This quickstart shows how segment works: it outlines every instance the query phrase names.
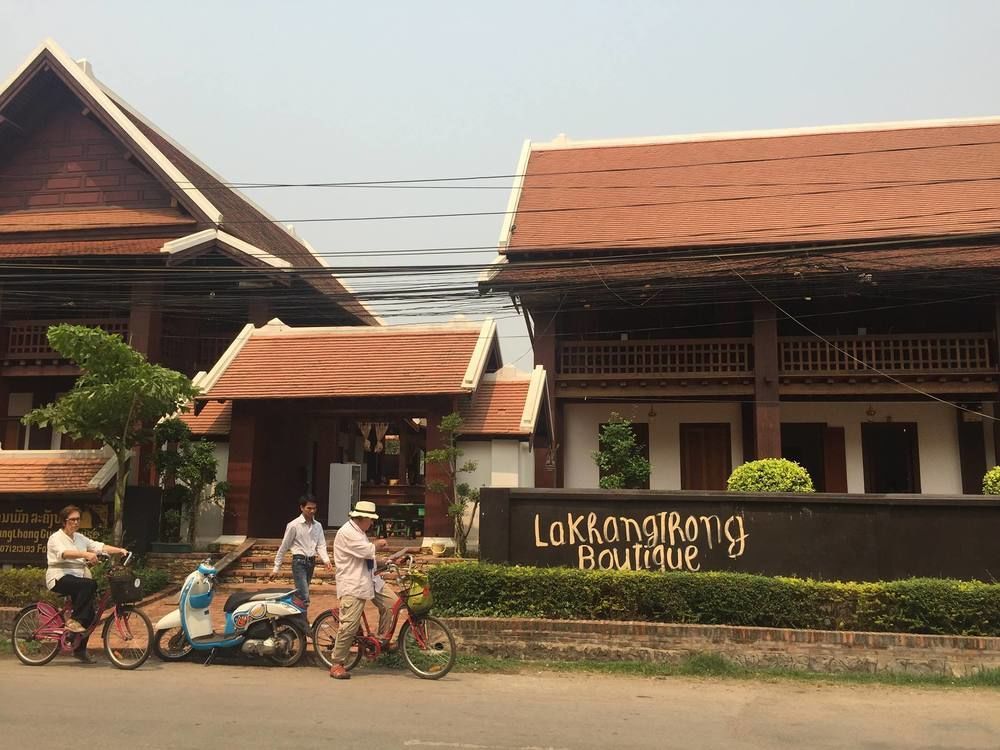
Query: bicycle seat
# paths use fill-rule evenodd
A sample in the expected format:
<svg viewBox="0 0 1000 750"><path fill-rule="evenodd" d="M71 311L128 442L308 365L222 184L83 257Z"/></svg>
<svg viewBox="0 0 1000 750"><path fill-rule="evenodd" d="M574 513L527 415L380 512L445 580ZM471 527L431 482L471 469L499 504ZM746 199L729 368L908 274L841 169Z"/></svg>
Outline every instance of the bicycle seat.
<svg viewBox="0 0 1000 750"><path fill-rule="evenodd" d="M230 595L224 605L224 612L231 612L243 604L250 601L262 601L279 599L295 593L296 589L266 589L261 591L251 592L237 592Z"/></svg>

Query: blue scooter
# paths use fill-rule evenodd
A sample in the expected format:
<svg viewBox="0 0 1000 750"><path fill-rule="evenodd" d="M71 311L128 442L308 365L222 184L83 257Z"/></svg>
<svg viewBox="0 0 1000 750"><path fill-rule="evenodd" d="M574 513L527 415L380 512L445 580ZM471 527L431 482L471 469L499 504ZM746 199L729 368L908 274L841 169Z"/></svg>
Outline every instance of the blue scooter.
<svg viewBox="0 0 1000 750"><path fill-rule="evenodd" d="M207 665L219 649L237 649L245 654L266 657L279 666L295 666L306 652L308 625L305 606L294 589L272 589L256 592L233 593L224 604L225 624L222 632L215 632L211 623L210 608L216 582L216 570L207 558L186 579L179 594L178 608L165 615L155 625L153 650L163 661L176 661L185 658L193 651L209 651Z"/></svg>

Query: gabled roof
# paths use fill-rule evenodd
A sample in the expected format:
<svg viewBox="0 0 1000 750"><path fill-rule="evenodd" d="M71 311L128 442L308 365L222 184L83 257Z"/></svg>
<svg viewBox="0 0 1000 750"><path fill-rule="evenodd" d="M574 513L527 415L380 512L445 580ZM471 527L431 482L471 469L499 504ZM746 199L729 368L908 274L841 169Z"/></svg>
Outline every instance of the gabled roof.
<svg viewBox="0 0 1000 750"><path fill-rule="evenodd" d="M127 148L128 152L165 186L188 214L173 210L155 211L112 207L33 210L10 212L0 223L0 231L33 232L99 229L103 230L114 229L173 225L177 231L166 239L172 240L207 229L217 230L223 251L236 249L233 258L257 260L273 256L286 270L305 269L304 282L333 299L342 309L362 323L377 324L376 316L337 279L303 241L176 143L94 77L89 65L74 61L55 43L49 39L39 46L10 78L0 86L0 113L20 95L36 75L52 72L82 102L89 115L98 119ZM85 248L64 246L66 252L80 250L89 255ZM155 254L169 253L163 242ZM56 255L51 245L41 254ZM0 137L6 121L0 116ZM221 241L223 234L233 239L228 243ZM113 254L107 249L96 254ZM0 246L0 257L6 254Z"/></svg>
<svg viewBox="0 0 1000 750"><path fill-rule="evenodd" d="M437 325L366 327L287 327L277 319L260 328L247 325L211 371L196 384L203 390L197 401L252 399L327 398L463 394L475 390L486 370L501 366L495 323L489 318L481 323L452 323Z"/></svg>
<svg viewBox="0 0 1000 750"><path fill-rule="evenodd" d="M546 376L544 368L539 364L531 373L522 373L510 365L484 376L475 392L464 399L460 407L460 414L463 421L461 432L462 436L489 437L531 437L538 431L550 436Z"/></svg>
<svg viewBox="0 0 1000 750"><path fill-rule="evenodd" d="M50 450L0 451L0 494L76 494L99 495L116 475L117 461L109 451L105 449L92 451Z"/></svg>
<svg viewBox="0 0 1000 750"><path fill-rule="evenodd" d="M795 130L685 136L622 141L526 143L510 203L511 214L501 234L499 251L512 264L523 258L553 257L614 251L834 242L864 239L973 236L995 230L1000 223L1000 118L892 123Z"/></svg>
<svg viewBox="0 0 1000 750"><path fill-rule="evenodd" d="M200 437L215 437L228 436L231 428L232 410L232 401L221 403L213 401L205 404L201 412L197 414L192 410L180 415L180 419L190 428L193 435Z"/></svg>

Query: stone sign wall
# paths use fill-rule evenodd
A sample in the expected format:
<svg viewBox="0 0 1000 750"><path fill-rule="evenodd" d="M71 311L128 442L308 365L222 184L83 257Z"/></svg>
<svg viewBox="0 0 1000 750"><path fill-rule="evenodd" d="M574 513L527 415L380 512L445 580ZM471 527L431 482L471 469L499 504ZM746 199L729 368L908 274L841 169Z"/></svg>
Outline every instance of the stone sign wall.
<svg viewBox="0 0 1000 750"><path fill-rule="evenodd" d="M484 488L480 510L480 556L487 561L543 566L567 566L584 569L612 569L697 571L722 570L843 580L888 580L916 576L994 580L1000 573L1000 499L977 496L769 495L716 492L679 492Z"/></svg>

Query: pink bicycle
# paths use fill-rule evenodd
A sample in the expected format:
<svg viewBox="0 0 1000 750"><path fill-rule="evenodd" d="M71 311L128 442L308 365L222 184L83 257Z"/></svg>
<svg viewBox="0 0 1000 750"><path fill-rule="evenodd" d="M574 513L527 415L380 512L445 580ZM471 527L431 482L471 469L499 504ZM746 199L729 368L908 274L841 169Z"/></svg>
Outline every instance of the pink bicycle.
<svg viewBox="0 0 1000 750"><path fill-rule="evenodd" d="M104 622L102 636L105 655L115 667L128 670L141 666L148 658L153 640L153 630L149 619L142 611L134 608L131 603L141 598L141 581L133 576L125 567L133 556L129 553L121 565L112 566L108 574L109 587L98 599L95 616L91 625L82 633L72 632L64 626L71 615L73 605L68 597L60 609L47 602L39 601L24 608L16 615L12 630L12 641L15 653L23 665L40 666L48 663L60 653L70 653L87 640L100 623L103 615L109 606L113 607L111 614Z"/></svg>

